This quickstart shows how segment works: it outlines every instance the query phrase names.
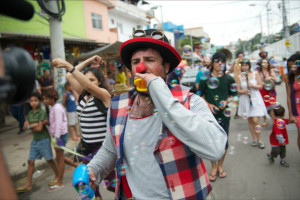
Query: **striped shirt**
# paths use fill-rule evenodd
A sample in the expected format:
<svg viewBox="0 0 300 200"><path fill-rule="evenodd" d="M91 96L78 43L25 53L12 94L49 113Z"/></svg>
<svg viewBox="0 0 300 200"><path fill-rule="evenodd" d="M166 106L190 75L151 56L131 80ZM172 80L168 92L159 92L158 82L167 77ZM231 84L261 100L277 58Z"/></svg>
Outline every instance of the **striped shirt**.
<svg viewBox="0 0 300 200"><path fill-rule="evenodd" d="M105 138L106 130L107 126L106 124L105 113L99 111L94 101L94 97L90 98L86 104L87 95L79 102L76 111L80 120L80 125L82 134L82 138L84 142L89 143L96 143L103 142Z"/></svg>

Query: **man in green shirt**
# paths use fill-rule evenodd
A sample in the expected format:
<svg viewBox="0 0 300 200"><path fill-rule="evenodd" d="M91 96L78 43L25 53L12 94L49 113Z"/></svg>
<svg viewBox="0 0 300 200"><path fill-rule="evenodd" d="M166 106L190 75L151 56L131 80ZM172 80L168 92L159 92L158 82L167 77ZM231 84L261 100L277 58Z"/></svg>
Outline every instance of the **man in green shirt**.
<svg viewBox="0 0 300 200"><path fill-rule="evenodd" d="M216 119L228 135L229 131L229 128L231 111L227 104L228 97L237 95L236 89L232 89L231 85L235 83L234 79L230 75L225 74L226 66L225 62L226 58L224 54L220 52L218 52L213 55L212 60L211 68L210 72L211 72L209 80L200 80L198 91L201 97L205 99L211 111L214 115ZM210 181L215 181L217 173L221 179L227 176L227 175L222 166L225 158L226 152L225 152L224 156L218 162L212 161L212 170L209 176ZM228 139L225 148L227 151L228 145Z"/></svg>

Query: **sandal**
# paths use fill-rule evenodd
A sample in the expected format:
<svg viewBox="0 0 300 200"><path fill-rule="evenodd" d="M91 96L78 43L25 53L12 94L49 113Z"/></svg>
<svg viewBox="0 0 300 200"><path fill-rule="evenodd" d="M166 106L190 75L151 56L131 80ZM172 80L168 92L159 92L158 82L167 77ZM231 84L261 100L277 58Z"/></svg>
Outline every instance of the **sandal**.
<svg viewBox="0 0 300 200"><path fill-rule="evenodd" d="M22 193L26 193L32 191L32 189L28 189L23 187L18 187L17 189L17 193L20 193L18 194Z"/></svg>
<svg viewBox="0 0 300 200"><path fill-rule="evenodd" d="M219 179L220 178L224 178L228 175L227 174L223 169L222 172L218 172ZM225 174L224 175L224 173L225 173Z"/></svg>
<svg viewBox="0 0 300 200"><path fill-rule="evenodd" d="M63 188L64 186L65 185L58 186L60 185L53 185L55 186L51 186L48 188L48 192L51 192L59 190Z"/></svg>
<svg viewBox="0 0 300 200"><path fill-rule="evenodd" d="M48 186L53 186L57 184L57 179L53 179L52 181L48 183Z"/></svg>
<svg viewBox="0 0 300 200"><path fill-rule="evenodd" d="M216 180L217 176L217 174L214 175L210 173L209 176L209 180L210 182L214 182Z"/></svg>

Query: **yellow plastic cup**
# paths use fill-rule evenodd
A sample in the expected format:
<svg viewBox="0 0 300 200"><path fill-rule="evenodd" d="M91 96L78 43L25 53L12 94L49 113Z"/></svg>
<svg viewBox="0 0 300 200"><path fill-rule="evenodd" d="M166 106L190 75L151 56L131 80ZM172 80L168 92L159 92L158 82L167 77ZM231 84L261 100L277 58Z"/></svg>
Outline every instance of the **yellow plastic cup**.
<svg viewBox="0 0 300 200"><path fill-rule="evenodd" d="M142 79L140 78L138 78L134 80L134 84L136 85L136 89L141 92L145 92L148 91L147 87L147 83Z"/></svg>

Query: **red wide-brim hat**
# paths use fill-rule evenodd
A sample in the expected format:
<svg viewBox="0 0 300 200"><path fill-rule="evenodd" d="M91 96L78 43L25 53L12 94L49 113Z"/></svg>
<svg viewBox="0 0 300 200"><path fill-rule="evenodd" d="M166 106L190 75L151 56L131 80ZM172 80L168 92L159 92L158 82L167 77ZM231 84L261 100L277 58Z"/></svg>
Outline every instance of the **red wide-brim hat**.
<svg viewBox="0 0 300 200"><path fill-rule="evenodd" d="M120 54L122 61L129 70L131 70L131 61L132 53L138 48L148 48L146 47L152 48L160 52L161 55L166 62L170 63L169 73L175 68L178 66L181 60L181 57L177 50L168 43L157 39L155 39L148 37L138 37L131 39L123 43L120 48ZM164 35L164 41L168 41L166 37ZM146 32L148 31L147 29Z"/></svg>

